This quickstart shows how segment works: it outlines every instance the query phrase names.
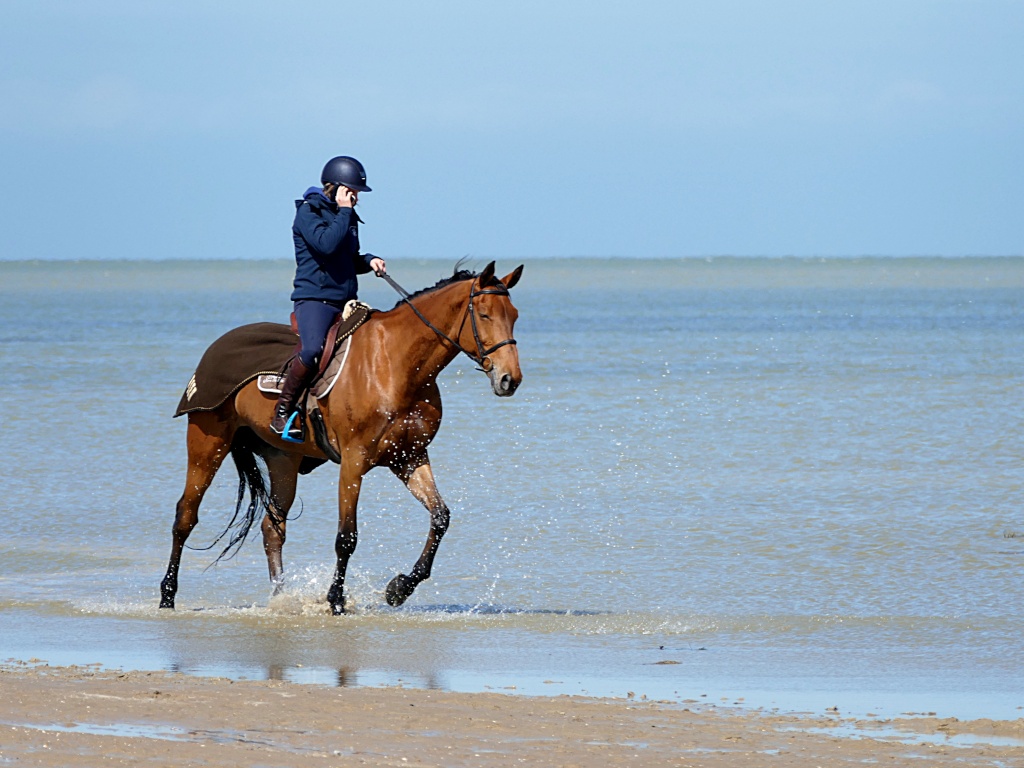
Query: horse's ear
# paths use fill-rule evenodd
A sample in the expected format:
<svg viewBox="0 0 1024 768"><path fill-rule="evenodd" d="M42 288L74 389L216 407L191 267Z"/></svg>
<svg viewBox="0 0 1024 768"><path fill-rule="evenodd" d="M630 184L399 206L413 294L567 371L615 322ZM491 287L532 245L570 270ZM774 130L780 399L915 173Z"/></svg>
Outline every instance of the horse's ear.
<svg viewBox="0 0 1024 768"><path fill-rule="evenodd" d="M479 285L482 287L493 281L495 272L495 262L491 261L479 275Z"/></svg>
<svg viewBox="0 0 1024 768"><path fill-rule="evenodd" d="M521 265L500 281L505 285L506 289L510 289L518 283L523 271L524 265Z"/></svg>

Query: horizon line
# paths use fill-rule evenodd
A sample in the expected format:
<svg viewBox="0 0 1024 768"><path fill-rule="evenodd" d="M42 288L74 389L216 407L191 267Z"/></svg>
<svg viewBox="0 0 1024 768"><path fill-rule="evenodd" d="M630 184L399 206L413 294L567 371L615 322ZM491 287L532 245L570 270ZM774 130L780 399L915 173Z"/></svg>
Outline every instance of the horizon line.
<svg viewBox="0 0 1024 768"><path fill-rule="evenodd" d="M397 255L387 257L391 259L418 261L447 261L453 259L468 259L485 261L510 259L551 260L619 260L704 261L734 259L739 260L763 259L768 260L852 260L945 259L1009 259L1024 258L1024 253L988 254L980 253L958 254L785 254L733 254L724 253L700 255L586 255L532 256L526 255L504 256L449 256ZM291 263L294 259L290 257L229 256L205 257L91 257L79 258L57 257L9 258L0 256L0 264L57 263L177 263L260 262L271 263L284 262Z"/></svg>

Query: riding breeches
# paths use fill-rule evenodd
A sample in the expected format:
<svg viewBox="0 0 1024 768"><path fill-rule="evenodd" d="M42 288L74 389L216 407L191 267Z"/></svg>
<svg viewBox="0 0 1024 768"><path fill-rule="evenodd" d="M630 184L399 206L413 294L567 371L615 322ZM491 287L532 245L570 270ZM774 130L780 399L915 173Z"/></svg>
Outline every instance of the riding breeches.
<svg viewBox="0 0 1024 768"><path fill-rule="evenodd" d="M313 367L324 346L328 330L335 319L342 310L344 305L336 307L335 303L315 300L299 300L294 303L294 310L301 343L300 360L308 367Z"/></svg>

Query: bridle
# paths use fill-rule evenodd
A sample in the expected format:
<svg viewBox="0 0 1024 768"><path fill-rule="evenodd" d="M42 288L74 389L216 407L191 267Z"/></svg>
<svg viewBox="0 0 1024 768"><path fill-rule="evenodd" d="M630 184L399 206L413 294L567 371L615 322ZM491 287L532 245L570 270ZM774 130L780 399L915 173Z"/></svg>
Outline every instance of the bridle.
<svg viewBox="0 0 1024 768"><path fill-rule="evenodd" d="M511 337L485 349L479 336L474 299L482 295L500 295L509 296L509 290L500 282L493 287L476 290L476 278L471 279L469 299L466 311L462 318L456 338L460 337L465 326L467 317L469 317L477 354L468 350L430 322L409 299L411 295L386 273L378 274L399 294L402 301L409 306L421 321L436 334L448 342L475 362L481 372L489 373L494 368L489 356L498 349L507 345L517 345L516 340Z"/></svg>

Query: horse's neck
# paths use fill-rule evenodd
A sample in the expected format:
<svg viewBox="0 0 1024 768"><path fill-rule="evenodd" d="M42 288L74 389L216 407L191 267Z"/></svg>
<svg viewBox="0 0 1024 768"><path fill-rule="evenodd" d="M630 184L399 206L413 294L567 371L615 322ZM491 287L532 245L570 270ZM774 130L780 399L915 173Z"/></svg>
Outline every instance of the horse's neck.
<svg viewBox="0 0 1024 768"><path fill-rule="evenodd" d="M411 384L418 382L420 386L434 379L459 353L459 349L439 336L404 302L380 318L384 324L385 348L382 353L389 357L392 365L406 369ZM412 299L415 306L426 320L450 339L457 341L466 314L470 285L460 281Z"/></svg>

